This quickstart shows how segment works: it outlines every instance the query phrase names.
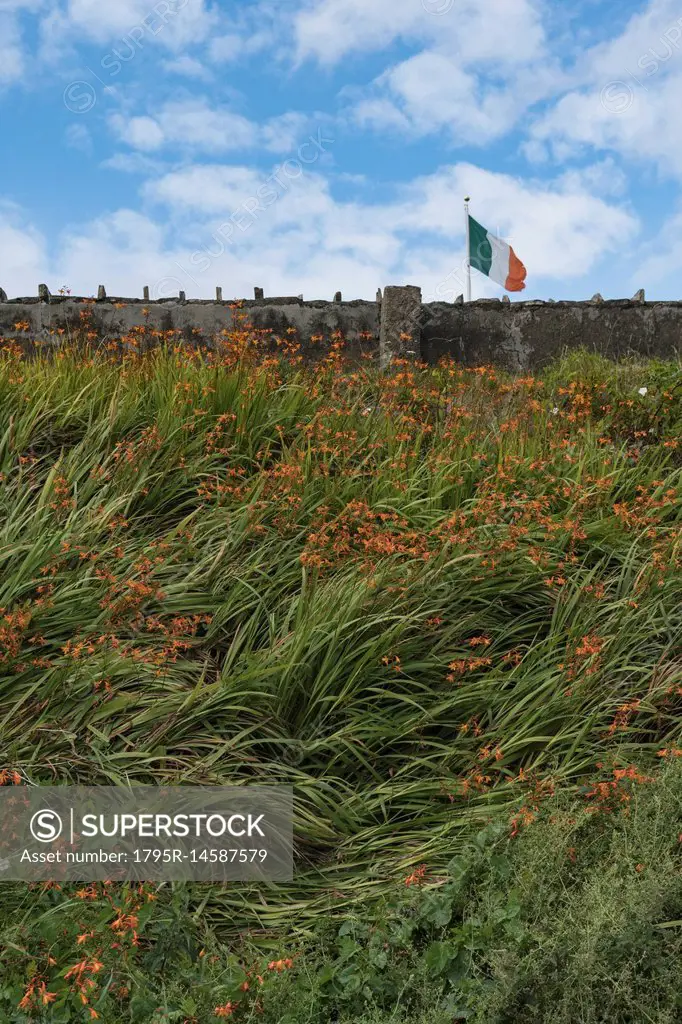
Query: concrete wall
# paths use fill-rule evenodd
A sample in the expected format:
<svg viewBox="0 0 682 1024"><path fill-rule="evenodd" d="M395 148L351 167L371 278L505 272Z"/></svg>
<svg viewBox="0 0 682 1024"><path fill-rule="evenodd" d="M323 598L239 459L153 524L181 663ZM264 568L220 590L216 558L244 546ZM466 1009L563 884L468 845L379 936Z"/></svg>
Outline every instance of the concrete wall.
<svg viewBox="0 0 682 1024"><path fill-rule="evenodd" d="M632 300L576 302L504 302L489 299L470 303L422 303L418 287L395 288L377 296L377 301L304 301L299 298L259 298L243 302L242 309L253 325L272 337L283 336L293 327L311 358L327 347L309 344L310 337L320 334L328 344L334 331L342 331L351 357L380 353L383 366L393 358L421 358L432 364L447 355L467 365L497 364L515 372L539 368L566 350L581 346L615 359L636 353L644 357L676 358L682 356L682 302L645 302L641 295ZM124 336L134 327L146 322L156 330L181 330L186 341L210 344L217 333L235 326L235 313L227 301L148 300L103 298L85 305L82 299L48 295L43 288L42 297L10 300L0 293L0 337L59 344L61 331L78 325L82 310L89 309L93 328L103 340ZM29 331L17 330L16 323L28 323Z"/></svg>

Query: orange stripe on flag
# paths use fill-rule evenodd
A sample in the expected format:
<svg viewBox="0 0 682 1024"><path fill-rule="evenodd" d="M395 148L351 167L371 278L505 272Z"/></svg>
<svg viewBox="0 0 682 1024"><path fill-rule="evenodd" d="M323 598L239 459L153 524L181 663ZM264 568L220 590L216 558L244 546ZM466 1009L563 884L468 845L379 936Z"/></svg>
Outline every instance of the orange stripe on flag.
<svg viewBox="0 0 682 1024"><path fill-rule="evenodd" d="M506 280L505 287L507 291L515 292L524 290L526 286L525 281L527 276L527 272L526 268L517 256L513 249L510 246L509 267L509 275Z"/></svg>

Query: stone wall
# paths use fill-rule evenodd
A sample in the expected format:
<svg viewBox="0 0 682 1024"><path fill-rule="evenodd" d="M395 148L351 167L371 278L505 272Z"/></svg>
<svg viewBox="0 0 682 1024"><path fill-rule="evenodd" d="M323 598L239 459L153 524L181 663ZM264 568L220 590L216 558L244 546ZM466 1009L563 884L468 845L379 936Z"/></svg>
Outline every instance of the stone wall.
<svg viewBox="0 0 682 1024"><path fill-rule="evenodd" d="M256 299L242 302L240 307L253 325L275 338L285 336L292 327L311 358L324 347L309 341L314 336L322 336L327 343L335 330L343 333L350 355L357 358L364 354L379 355L383 366L395 358L421 359L433 364L446 355L468 365L494 364L519 372L540 368L567 350L581 346L615 359L634 354L669 359L682 357L682 302L646 302L641 292L632 300L603 301L599 296L588 302L555 302L482 300L470 303L422 303L420 289L413 287L390 287L373 302L362 300L344 302L338 292L334 301L305 301L300 297L265 298L259 288ZM39 297L8 300L0 289L0 337L56 343L77 324L87 301L93 329L104 340L124 336L134 327L147 322L154 330L180 330L187 341L210 344L216 335L235 326L234 303L223 301L188 301L184 298L155 300L107 298L102 288L97 301L50 295L42 285ZM18 323L28 324L28 330L17 328Z"/></svg>
<svg viewBox="0 0 682 1024"><path fill-rule="evenodd" d="M509 303L484 300L468 304L433 303L422 307L421 334L421 353L424 360L434 362L446 354L469 365L497 364L514 371L540 368L566 351L581 347L614 359L634 355L672 359L682 356L682 302L647 302L635 300L584 302L521 302Z"/></svg>
<svg viewBox="0 0 682 1024"><path fill-rule="evenodd" d="M79 326L81 311L88 309L92 329L104 341L126 335L135 327L147 323L154 331L180 330L187 342L209 344L221 331L233 329L237 322L234 304L225 301L145 300L112 297L93 302L72 297L50 296L48 300L28 299L0 302L0 337L35 340L57 344L62 336L59 331L69 332ZM255 327L277 336L285 336L289 328L295 329L304 346L316 335L328 340L335 331L343 331L350 354L356 356L378 350L380 307L377 302L357 301L346 302L304 301L294 296L243 301L241 310ZM28 331L15 328L19 322L28 323Z"/></svg>

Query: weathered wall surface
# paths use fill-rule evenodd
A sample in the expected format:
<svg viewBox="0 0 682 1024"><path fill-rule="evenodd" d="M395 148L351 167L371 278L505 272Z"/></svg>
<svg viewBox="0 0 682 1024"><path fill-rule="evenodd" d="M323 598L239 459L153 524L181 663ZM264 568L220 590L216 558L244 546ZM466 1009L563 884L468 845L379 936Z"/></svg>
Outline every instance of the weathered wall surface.
<svg viewBox="0 0 682 1024"><path fill-rule="evenodd" d="M490 300L463 305L436 303L422 306L421 346L422 358L429 362L436 362L445 354L469 365L500 364L511 370L524 370L541 367L571 348L584 347L614 359L636 354L646 357L674 358L682 355L682 302L647 302L629 301L535 303L531 302L504 303Z"/></svg>
<svg viewBox="0 0 682 1024"><path fill-rule="evenodd" d="M576 302L508 302L485 300L469 303L422 303L418 287L390 287L374 301L304 301L298 298L258 298L240 304L250 323L273 337L284 337L291 327L311 357L325 347L309 343L312 336L322 336L327 344L336 330L343 333L350 356L357 357L369 353L380 355L383 366L395 358L421 358L432 364L447 355L467 365L497 364L515 372L540 368L567 350L581 346L615 359L635 354L645 357L682 358L682 302L645 302L641 296L631 300ZM0 301L0 337L39 340L54 345L79 322L82 311L88 309L93 330L104 340L120 337L146 322L155 330L180 330L187 341L210 345L215 336L236 326L233 304L224 301L144 300L103 298L96 302L42 293L43 297ZM28 330L17 329L17 323L28 324Z"/></svg>
<svg viewBox="0 0 682 1024"><path fill-rule="evenodd" d="M217 334L235 327L235 314L229 302L164 300L146 302L134 299L109 299L85 304L83 300L51 296L50 302L28 299L0 303L0 337L28 338L57 344L61 336L56 332L72 330L80 324L80 314L88 309L92 329L104 340L125 336L135 327L146 323L154 330L180 330L187 341L209 344ZM244 301L241 308L252 325L276 336L285 336L288 328L294 328L304 345L313 336L323 336L327 341L335 331L342 330L351 355L376 350L378 343L380 310L377 302L304 302L296 298L268 299ZM15 325L21 322L29 323L29 330L17 329Z"/></svg>

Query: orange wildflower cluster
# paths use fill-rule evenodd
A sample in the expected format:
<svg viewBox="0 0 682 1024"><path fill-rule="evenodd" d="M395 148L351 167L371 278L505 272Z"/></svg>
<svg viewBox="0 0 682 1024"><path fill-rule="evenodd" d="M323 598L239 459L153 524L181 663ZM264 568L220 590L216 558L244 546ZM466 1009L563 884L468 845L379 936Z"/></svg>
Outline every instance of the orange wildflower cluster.
<svg viewBox="0 0 682 1024"><path fill-rule="evenodd" d="M25 635L32 618L31 611L27 608L8 611L3 606L0 610L0 664L11 662L19 656Z"/></svg>
<svg viewBox="0 0 682 1024"><path fill-rule="evenodd" d="M125 938L129 940L132 946L137 946L139 943L139 938L137 930L139 923L139 916L135 913L126 913L119 911L118 915L110 926L119 940Z"/></svg>
<svg viewBox="0 0 682 1024"><path fill-rule="evenodd" d="M472 770L460 783L460 795L464 796L468 796L472 790L479 793L484 792L490 787L493 781L492 777L483 773L479 770Z"/></svg>
<svg viewBox="0 0 682 1024"><path fill-rule="evenodd" d="M291 958L282 958L284 959L273 960L268 963L268 970L278 972L276 973L281 973L286 970L292 969L294 965L294 960Z"/></svg>
<svg viewBox="0 0 682 1024"><path fill-rule="evenodd" d="M492 643L491 639L485 636L478 636L469 640L469 647L477 647L481 646L488 647Z"/></svg>
<svg viewBox="0 0 682 1024"><path fill-rule="evenodd" d="M605 641L594 632L584 636L569 656L567 664L560 664L559 669L566 669L567 678L572 681L582 677L588 677L597 673L602 668L602 653ZM573 692L569 689L567 695Z"/></svg>
<svg viewBox="0 0 682 1024"><path fill-rule="evenodd" d="M515 838L523 828L535 821L540 811L543 802L555 794L555 784L552 778L539 778L533 773L528 773L525 769L521 768L518 775L513 781L527 789L523 805L512 817L510 822L511 828L511 837Z"/></svg>
<svg viewBox="0 0 682 1024"><path fill-rule="evenodd" d="M117 443L112 452L112 457L115 463L129 466L134 469L142 460L159 451L163 444L163 440L156 424L144 429L137 439Z"/></svg>
<svg viewBox="0 0 682 1024"><path fill-rule="evenodd" d="M391 667L397 672L401 672L402 670L400 657L396 655L390 655L382 657L382 664L387 667Z"/></svg>
<svg viewBox="0 0 682 1024"><path fill-rule="evenodd" d="M426 865L422 865L411 874L405 878L404 883L405 887L410 887L414 886L418 887L425 884Z"/></svg>
<svg viewBox="0 0 682 1024"><path fill-rule="evenodd" d="M75 501L72 495L72 489L68 480L62 475L56 475L53 481L52 488L54 495L54 500L50 503L50 507L57 513L67 513L76 507Z"/></svg>
<svg viewBox="0 0 682 1024"><path fill-rule="evenodd" d="M47 990L47 986L45 982L40 976L36 975L29 982L23 997L17 1006L21 1009L32 1012L40 1012L40 1006L47 1006L57 998L57 994Z"/></svg>
<svg viewBox="0 0 682 1024"><path fill-rule="evenodd" d="M668 513L672 512L680 503L682 497L675 488L669 488L659 498L652 492L658 492L665 484L663 480L657 480L652 482L649 489L640 484L636 488L638 496L633 503L629 504L623 502L614 504L613 509L615 515L628 530L649 530L661 524L664 518L662 514L664 510Z"/></svg>
<svg viewBox="0 0 682 1024"><path fill-rule="evenodd" d="M458 730L462 734L466 734L471 730L476 738L480 736L484 733L476 716L459 725Z"/></svg>
<svg viewBox="0 0 682 1024"><path fill-rule="evenodd" d="M229 1001L222 1005L214 1008L214 1016L221 1018L227 1018L233 1015L239 1006L238 1002Z"/></svg>
<svg viewBox="0 0 682 1024"><path fill-rule="evenodd" d="M523 828L528 826L534 822L537 816L537 812L524 805L511 819L511 838L515 838Z"/></svg>
<svg viewBox="0 0 682 1024"><path fill-rule="evenodd" d="M346 506L338 517L325 517L317 530L309 534L301 560L304 565L316 568L328 568L348 558L358 559L368 570L374 571L374 559L395 556L405 559L425 560L430 556L427 538L417 530L411 529L407 520L396 513L373 511L365 502L353 501Z"/></svg>
<svg viewBox="0 0 682 1024"><path fill-rule="evenodd" d="M448 682L455 682L457 678L462 676L467 673L492 666L492 659L483 657L470 657L472 658L459 659L452 662L448 666L450 671L446 678Z"/></svg>
<svg viewBox="0 0 682 1024"><path fill-rule="evenodd" d="M610 737L619 731L625 731L629 726L632 717L640 708L642 702L640 698L625 703L619 707L614 718L607 731L606 735Z"/></svg>
<svg viewBox="0 0 682 1024"><path fill-rule="evenodd" d="M207 454L212 454L226 456L231 455L231 448L225 445L225 441L226 435L233 432L237 416L235 412L227 412L218 416L213 427L206 436L205 447Z"/></svg>
<svg viewBox="0 0 682 1024"><path fill-rule="evenodd" d="M87 1006L97 986L94 976L103 969L104 964L94 957L86 958L67 969L63 976L65 981L70 981L73 989L79 997L83 1006ZM97 1017L96 1011L92 1010L91 1016L93 1020Z"/></svg>
<svg viewBox="0 0 682 1024"><path fill-rule="evenodd" d="M247 486L243 481L247 471L241 467L227 467L221 471L227 479L222 480L217 476L205 479L197 488L197 493L203 502L215 502L220 503L224 500L232 502L243 500L247 492Z"/></svg>
<svg viewBox="0 0 682 1024"><path fill-rule="evenodd" d="M642 784L651 783L655 781L652 777L641 774L634 765L627 768L613 770L611 779L604 781L597 782L587 791L586 798L594 801L593 810L605 813L611 813L619 807L628 804L631 800L631 790L633 784Z"/></svg>
<svg viewBox="0 0 682 1024"><path fill-rule="evenodd" d="M504 757L503 749L499 746L494 747L490 744L485 744L480 750L478 754L478 760L482 762L489 761L491 758L498 762L502 761Z"/></svg>

